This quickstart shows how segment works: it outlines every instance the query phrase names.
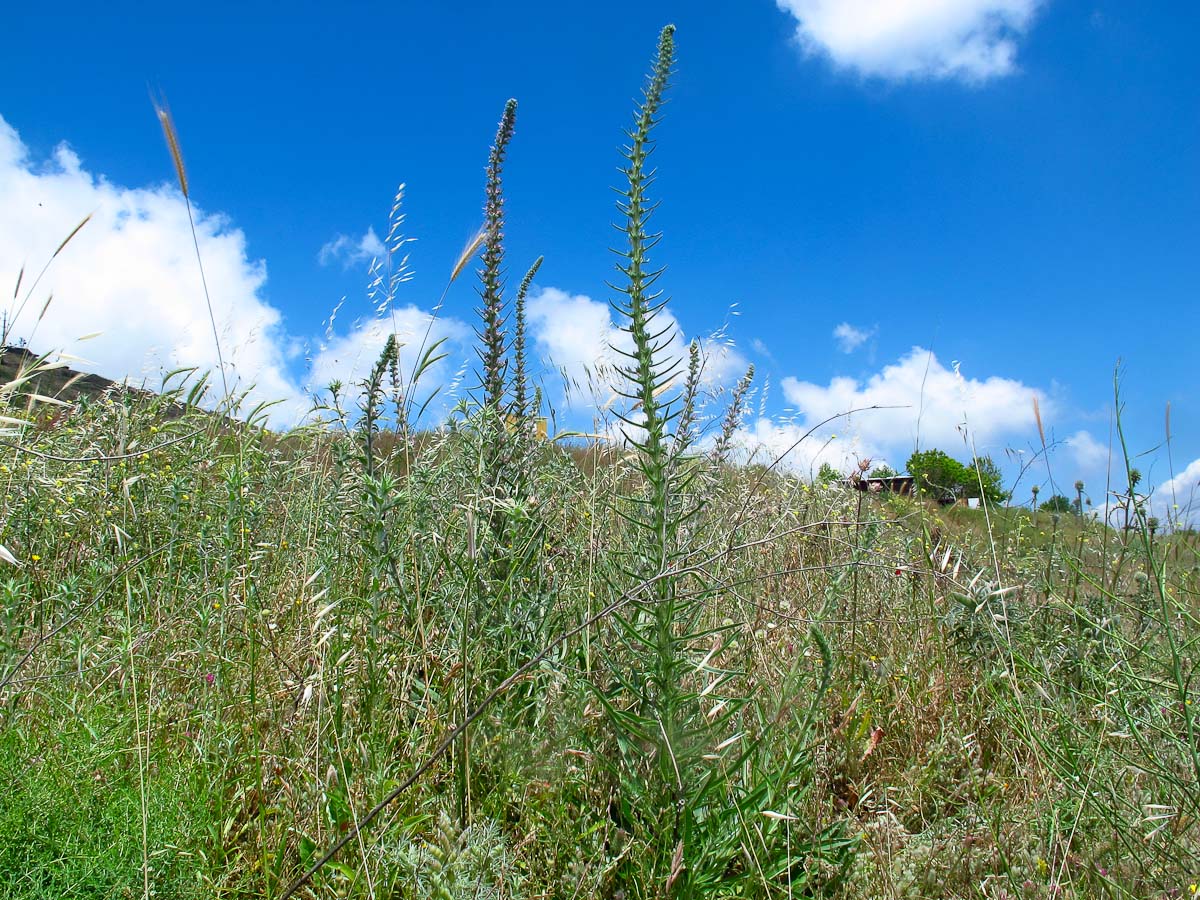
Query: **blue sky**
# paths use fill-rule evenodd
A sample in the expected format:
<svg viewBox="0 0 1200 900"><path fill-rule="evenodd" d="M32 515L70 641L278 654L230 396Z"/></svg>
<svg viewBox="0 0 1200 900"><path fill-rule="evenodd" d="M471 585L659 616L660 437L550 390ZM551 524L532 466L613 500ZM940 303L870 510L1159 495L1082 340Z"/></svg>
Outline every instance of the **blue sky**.
<svg viewBox="0 0 1200 900"><path fill-rule="evenodd" d="M537 347L572 372L593 361L604 330L618 145L662 24L677 23L678 70L658 140L661 249L673 314L688 339L724 328L734 349L713 347L712 389L729 384L750 361L769 386L746 423L744 440L781 448L818 419L864 402L907 406L830 425L794 454L798 467L870 454L901 466L917 440L962 455L960 424L993 456L1039 443L1031 399L1039 396L1058 484L1083 478L1102 503L1115 364L1122 359L1126 425L1138 453L1162 444L1166 403L1171 403L1173 467L1161 449L1139 460L1153 487L1169 480L1186 495L1200 479L1200 413L1192 338L1200 325L1199 62L1193 51L1200 15L1194 4L1051 0L746 0L742 3L614 3L288 4L140 5L28 7L10 22L0 73L0 285L13 283L22 264L37 269L84 213L98 213L37 287L56 296L41 325L19 322L38 349L52 345L87 359L104 374L145 376L173 363L212 365L211 341L177 190L148 94L163 91L178 124L225 341L261 394L297 398L334 375L352 375L395 322L419 331L459 251L480 225L485 156L506 98L520 102L506 176L510 281L544 253L534 304ZM383 236L397 183L403 182L413 277L396 298L399 318L374 327L365 289L371 230ZM469 354L475 287L466 277L451 289L440 326L458 354L441 375L451 383ZM587 419L587 404L577 395L567 421ZM345 296L330 334L323 324Z"/></svg>

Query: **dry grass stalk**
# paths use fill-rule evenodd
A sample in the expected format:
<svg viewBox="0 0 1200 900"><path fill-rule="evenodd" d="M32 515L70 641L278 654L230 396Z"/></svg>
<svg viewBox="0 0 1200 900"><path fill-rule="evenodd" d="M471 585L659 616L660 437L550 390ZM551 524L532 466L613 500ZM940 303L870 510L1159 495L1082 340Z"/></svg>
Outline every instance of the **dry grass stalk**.
<svg viewBox="0 0 1200 900"><path fill-rule="evenodd" d="M184 197L190 200L189 190L187 177L177 132L171 115L164 102L152 100L158 118L174 164L179 184Z"/></svg>

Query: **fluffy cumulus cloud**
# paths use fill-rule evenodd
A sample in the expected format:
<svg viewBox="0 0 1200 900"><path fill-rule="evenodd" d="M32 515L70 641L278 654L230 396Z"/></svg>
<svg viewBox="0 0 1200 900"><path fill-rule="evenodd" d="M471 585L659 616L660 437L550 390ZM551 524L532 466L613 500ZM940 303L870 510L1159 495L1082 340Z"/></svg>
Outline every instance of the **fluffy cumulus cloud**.
<svg viewBox="0 0 1200 900"><path fill-rule="evenodd" d="M125 188L87 170L72 149L60 144L49 160L34 160L16 131L0 118L0 241L0 282L12 288L24 268L23 286L9 313L15 336L25 338L35 350L55 349L85 358L87 368L114 377L155 384L161 369L189 366L216 371L217 355L183 198L174 187ZM292 419L305 404L302 393L288 371L288 356L295 343L285 338L281 313L262 297L267 276L266 263L248 256L245 237L223 217L196 209L196 229L217 326L230 377L244 388L254 387L253 399L286 400ZM31 294L33 278L72 230L88 215L91 219L70 241ZM38 318L47 297L53 296L44 316ZM81 336L99 334L81 344Z"/></svg>
<svg viewBox="0 0 1200 900"><path fill-rule="evenodd" d="M1110 457L1109 448L1098 440L1086 430L1080 430L1065 439L1064 443L1073 463L1080 472L1089 474L1106 470Z"/></svg>
<svg viewBox="0 0 1200 900"><path fill-rule="evenodd" d="M400 347L400 369L402 373L413 373L427 350L440 341L436 356L445 356L442 360L423 370L415 395L423 398L433 387L452 387L457 375L456 369L467 353L466 346L472 333L466 324L454 318L436 317L413 306L403 306L383 316L354 322L346 333L329 333L312 359L307 384L314 391L322 391L335 381L348 386L361 379L378 358L390 334L395 334Z"/></svg>
<svg viewBox="0 0 1200 900"><path fill-rule="evenodd" d="M840 437L833 427L814 427L793 419L774 419L760 416L744 425L734 438L735 453L741 460L761 464L771 464L777 461L782 468L811 478L815 477L821 465L827 463L845 472L860 458L867 458L860 451L863 447L853 438ZM874 457L882 462L882 457Z"/></svg>
<svg viewBox="0 0 1200 900"><path fill-rule="evenodd" d="M583 295L574 295L554 287L545 287L532 295L527 305L529 327L538 353L545 365L561 374L569 396L588 398L603 404L610 395L615 382L613 367L623 359L613 348L627 352L632 350L631 338L614 323L610 305ZM704 383L710 387L725 386L745 372L747 363L743 356L720 334L701 339L705 358ZM674 317L664 309L656 320L656 329L670 328L673 334L670 342L661 349L661 358L687 360L687 340Z"/></svg>
<svg viewBox="0 0 1200 900"><path fill-rule="evenodd" d="M1152 507L1162 522L1168 522L1176 526L1189 524L1194 526L1200 522L1200 459L1195 459L1182 472L1158 486L1154 493Z"/></svg>
<svg viewBox="0 0 1200 900"><path fill-rule="evenodd" d="M860 329L847 322L843 322L834 328L833 335L841 351L848 354L854 351L872 337L875 333L875 329Z"/></svg>
<svg viewBox="0 0 1200 900"><path fill-rule="evenodd" d="M372 226L366 232L357 240L341 233L322 246L318 254L318 260L323 267L339 262L346 268L384 258L386 249Z"/></svg>
<svg viewBox="0 0 1200 900"><path fill-rule="evenodd" d="M36 352L58 351L80 359L77 367L156 388L161 371L185 366L217 372L218 357L183 197L172 184L139 189L122 186L88 170L71 148L61 144L48 159L34 159L14 129L0 117L0 201L6 213L0 219L0 283L12 287L24 269L20 294L7 310L13 338L24 338ZM469 328L454 319L431 320L427 312L404 306L334 332L331 324L323 341L287 330L281 312L266 299L267 264L248 255L245 235L222 215L195 208L196 230L222 351L231 383L250 392L250 402L283 401L271 411L271 424L282 427L299 422L311 406L310 394L324 389L335 378L349 385L363 377L393 330L405 346L401 359L410 370L422 339L446 338L453 360L428 373L429 378L452 378L449 368L465 359ZM322 262L356 264L383 254L385 247L370 228L360 239L339 236L321 251ZM89 220L66 245L31 293L35 277L66 237L87 216Z"/></svg>
<svg viewBox="0 0 1200 900"><path fill-rule="evenodd" d="M1013 72L1019 38L1027 31L1042 0L776 0L779 7L797 20L796 36L807 53L827 56L836 64L864 75L895 79L918 78L959 78L969 81L981 81Z"/></svg>
<svg viewBox="0 0 1200 900"><path fill-rule="evenodd" d="M842 468L863 457L885 462L900 470L915 447L941 449L962 459L973 445L978 454L990 453L998 458L1007 441L1028 438L1036 429L1032 398L1037 397L1044 415L1052 405L1041 391L1014 380L994 376L980 379L963 376L956 365L947 367L931 352L917 347L863 381L848 377L835 377L827 384L816 384L789 377L781 385L785 399L795 411L788 421L759 420L744 430L741 439L746 453L777 455L811 432L789 456L789 462L802 470L825 461Z"/></svg>
<svg viewBox="0 0 1200 900"><path fill-rule="evenodd" d="M0 220L0 284L14 285L24 270L21 297L7 310L14 334L38 351L57 350L79 359L78 367L156 387L162 371L187 366L216 372L218 357L183 198L173 184L139 188L121 186L88 169L70 148L61 144L49 159L34 159L15 130L0 117L0 201L7 213ZM312 406L310 397L336 380L349 386L362 379L392 332L400 338L402 370L411 372L423 347L441 339L448 358L425 374L425 385L453 388L472 362L472 332L468 324L404 305L373 309L370 317L334 326L333 316L320 340L286 329L281 312L266 299L267 264L249 255L245 235L222 215L195 208L196 230L227 373L240 389L251 391L250 402L283 401L272 413L272 424L283 427L298 422ZM608 304L548 287L530 298L529 319L533 346L554 371L561 371L572 385L572 400L599 407L611 397L612 367L619 358L609 345L630 349L629 337L615 327ZM745 360L720 335L705 339L706 383L714 387L732 382L745 370ZM353 265L384 254L384 246L370 228L359 239L340 235L321 249L320 262ZM675 326L675 337L661 352L686 357L686 343L673 318L663 313L659 324ZM35 275L77 225L91 216L53 262L30 294ZM46 297L54 298L39 319Z"/></svg>
<svg viewBox="0 0 1200 900"><path fill-rule="evenodd" d="M1200 459L1195 459L1171 478L1160 482L1142 480L1134 490L1140 504L1144 504L1145 515L1158 519L1158 527L1167 530L1200 526ZM1135 521L1128 511L1128 492L1124 462L1120 461L1114 467L1115 471L1083 479L1085 484L1084 497L1088 502L1087 515L1117 527L1123 526L1127 520ZM1073 490L1068 486L1060 486L1061 492L1073 497Z"/></svg>

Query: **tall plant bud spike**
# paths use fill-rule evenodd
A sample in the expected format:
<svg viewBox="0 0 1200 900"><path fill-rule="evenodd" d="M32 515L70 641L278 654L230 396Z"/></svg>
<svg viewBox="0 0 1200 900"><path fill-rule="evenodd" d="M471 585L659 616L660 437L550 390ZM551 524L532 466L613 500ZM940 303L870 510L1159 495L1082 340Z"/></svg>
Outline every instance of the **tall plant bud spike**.
<svg viewBox="0 0 1200 900"><path fill-rule="evenodd" d="M652 327L658 295L651 288L662 272L648 269L648 252L659 236L647 233L647 224L654 205L647 200L646 190L653 174L646 171L647 159L653 147L652 134L668 83L674 60L674 25L668 25L661 32L654 66L635 116L635 126L631 134L631 143L625 154L628 185L618 206L626 219L623 229L627 239L627 249L619 251L623 260L617 267L627 280L627 285L617 288L626 298L614 305L626 321L624 328L631 336L635 352L626 355L631 362L620 368L631 384L631 396L641 407L644 417L643 426L646 436L642 444L647 460L650 482L658 481L651 471L662 472L666 453L663 408L665 401L658 398L658 389L670 381L670 368L655 360L655 350L664 343L665 332L655 333ZM656 497L652 506L661 512L665 506L665 497ZM656 494L665 487L655 484Z"/></svg>
<svg viewBox="0 0 1200 900"><path fill-rule="evenodd" d="M482 343L480 354L483 369L481 381L486 406L499 411L503 402L505 342L503 307L503 236L504 222L502 186L502 170L507 149L514 132L517 101L511 98L506 103L489 157L486 180L485 215L480 294L482 305L480 312L483 324L479 337Z"/></svg>
<svg viewBox="0 0 1200 900"><path fill-rule="evenodd" d="M527 365L525 300L533 280L542 264L544 257L539 256L524 276L517 291L515 303L515 333L513 345L514 364L512 413L519 421L523 421L531 415L528 387L528 369Z"/></svg>

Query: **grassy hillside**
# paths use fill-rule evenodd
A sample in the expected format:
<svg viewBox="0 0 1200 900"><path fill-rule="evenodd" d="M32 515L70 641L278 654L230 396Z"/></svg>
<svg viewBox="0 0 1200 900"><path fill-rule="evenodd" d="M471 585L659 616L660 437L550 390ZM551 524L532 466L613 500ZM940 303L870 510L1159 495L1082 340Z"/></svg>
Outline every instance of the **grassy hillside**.
<svg viewBox="0 0 1200 900"><path fill-rule="evenodd" d="M0 386L4 386L5 400L8 406L21 410L34 419L38 413L43 423L51 422L57 418L59 409L68 404L87 403L107 395L116 396L127 395L148 399L152 394L143 388L124 383L119 383L100 375L79 370L47 357L41 357L24 347L6 346L0 348ZM184 411L181 404L168 404L159 413L167 417L174 417Z"/></svg>
<svg viewBox="0 0 1200 900"><path fill-rule="evenodd" d="M637 480L621 462L583 467L552 445L517 439L505 470L525 473L521 491L505 490L487 476L487 422L476 418L369 460L365 432L294 434L287 446L258 431L230 437L201 412L166 421L163 400L105 398L4 453L5 546L18 558L0 587L0 897L135 896L149 883L157 896L276 896L325 848L427 760L433 763L302 889L300 896L522 896L663 895L673 867L659 843L680 796L697 807L694 840L723 896L1170 896L1188 888L1198 864L1192 672L1197 557L1194 543L1165 554L1146 532L1117 535L1075 522L1052 540L1023 513L995 511L990 533L976 514L732 470L697 458L689 496L707 500L685 526L678 590L704 600L676 628L690 638L676 648L697 714L673 744L633 729L620 715L640 709L635 688L657 677L653 650L636 641L639 537L625 498ZM717 787L688 797L661 764L685 746ZM502 683L508 686L440 756L440 740ZM721 809L733 812L712 835L700 828ZM552 651L515 680L508 678L548 645Z"/></svg>

